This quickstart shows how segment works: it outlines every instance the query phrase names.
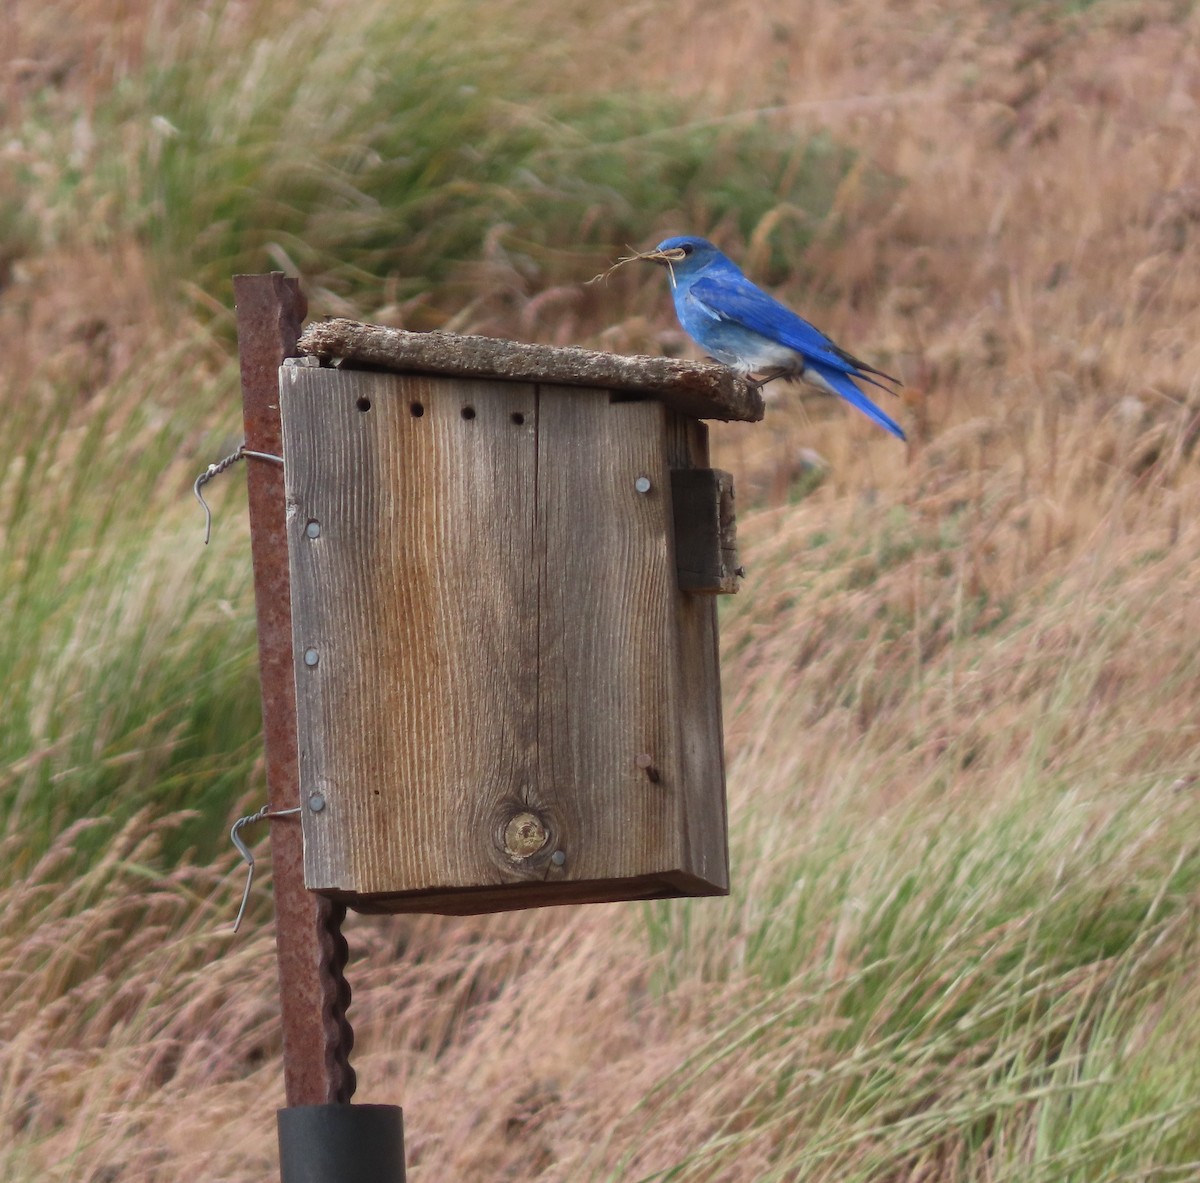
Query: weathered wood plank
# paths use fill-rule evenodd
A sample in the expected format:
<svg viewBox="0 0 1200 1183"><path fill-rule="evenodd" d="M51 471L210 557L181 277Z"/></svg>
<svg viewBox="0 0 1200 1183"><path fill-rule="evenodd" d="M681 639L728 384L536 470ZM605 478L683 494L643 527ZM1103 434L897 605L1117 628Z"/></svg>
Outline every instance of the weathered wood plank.
<svg viewBox="0 0 1200 1183"><path fill-rule="evenodd" d="M761 421L765 411L761 393L725 366L659 357L625 356L581 349L529 344L480 336L433 332L419 333L341 319L311 323L300 336L300 352L325 359L341 358L351 367L364 366L398 372L420 372L451 376L490 378L604 389L655 398L677 411L696 418L736 421Z"/></svg>
<svg viewBox="0 0 1200 1183"><path fill-rule="evenodd" d="M680 790L683 774L676 710L680 691L675 623L669 475L662 439L663 407L655 402L610 404L606 391L581 392L543 386L539 422L539 775L543 794L555 793L561 829L558 839L572 877L587 879L680 869Z"/></svg>
<svg viewBox="0 0 1200 1183"><path fill-rule="evenodd" d="M726 797L717 602L714 596L691 594L677 586L674 604L680 659L680 681L683 691L680 703L680 718L684 783L687 789L684 811L685 862L692 872L715 892L728 892L729 874ZM708 430L705 424L670 412L667 417L666 454L671 470L707 469L709 462Z"/></svg>
<svg viewBox="0 0 1200 1183"><path fill-rule="evenodd" d="M612 404L608 392L287 366L281 372L303 801L322 805L303 814L307 882L365 909L466 912L551 903L720 892L727 884L723 800L703 805L698 795L723 790L718 709L700 699L718 693L712 601L679 592L675 571L669 446L695 464L684 438L705 429L651 401ZM696 654L681 653L681 628L702 646Z"/></svg>
<svg viewBox="0 0 1200 1183"><path fill-rule="evenodd" d="M510 383L501 392L466 381L284 368L284 416L296 619L321 622L322 633L296 635L303 782L325 796L325 809L305 816L308 882L365 893L394 890L397 882L452 886L498 880L489 852L497 810L535 776L532 745L536 724L536 635L530 607L536 593L531 562L536 445L534 388ZM312 646L319 653L316 667L305 666L303 653ZM316 540L304 534L309 520L320 523Z"/></svg>
<svg viewBox="0 0 1200 1183"><path fill-rule="evenodd" d="M740 569L736 545L736 526L732 475L720 469L673 469L674 529L679 585L684 591L712 594L732 594L737 592Z"/></svg>
<svg viewBox="0 0 1200 1183"><path fill-rule="evenodd" d="M428 890L373 896L344 897L355 911L367 914L417 913L451 915L471 915L540 907L727 894L727 887L718 887L696 876L682 873L656 873L618 879L575 881L564 879L532 880L516 885Z"/></svg>

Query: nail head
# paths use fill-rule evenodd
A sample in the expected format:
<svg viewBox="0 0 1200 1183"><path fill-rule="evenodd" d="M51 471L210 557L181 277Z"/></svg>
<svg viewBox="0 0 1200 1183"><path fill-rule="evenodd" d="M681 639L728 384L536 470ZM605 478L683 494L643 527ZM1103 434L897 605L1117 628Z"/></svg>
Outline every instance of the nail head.
<svg viewBox="0 0 1200 1183"><path fill-rule="evenodd" d="M319 661L319 655L316 649L311 647L305 650L303 657L305 665L311 668L316 666Z"/></svg>
<svg viewBox="0 0 1200 1183"><path fill-rule="evenodd" d="M635 488L639 493L644 494L649 492L651 488L651 482L649 478L643 475L638 477L635 481Z"/></svg>

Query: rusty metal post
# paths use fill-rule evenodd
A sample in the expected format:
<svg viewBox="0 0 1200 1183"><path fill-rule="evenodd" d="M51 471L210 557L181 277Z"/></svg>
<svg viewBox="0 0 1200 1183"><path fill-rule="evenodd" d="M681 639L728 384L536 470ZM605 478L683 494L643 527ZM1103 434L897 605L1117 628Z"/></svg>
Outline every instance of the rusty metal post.
<svg viewBox="0 0 1200 1183"><path fill-rule="evenodd" d="M355 1090L355 1076L348 1060L354 1037L345 1015L351 995L343 973L348 951L340 930L346 908L304 889L302 834L298 819L279 819L270 826L286 1098L289 1106L347 1103ZM285 490L282 466L251 458L247 476L261 675L264 741L270 806L273 811L300 806L288 557L285 524ZM281 456L278 368L284 358L293 355L307 305L296 280L277 273L234 277L246 448Z"/></svg>

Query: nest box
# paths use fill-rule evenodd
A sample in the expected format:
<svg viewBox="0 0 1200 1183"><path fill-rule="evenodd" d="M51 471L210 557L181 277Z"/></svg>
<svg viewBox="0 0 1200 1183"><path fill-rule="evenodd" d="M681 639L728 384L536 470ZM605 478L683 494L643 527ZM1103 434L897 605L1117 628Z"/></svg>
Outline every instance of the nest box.
<svg viewBox="0 0 1200 1183"><path fill-rule="evenodd" d="M756 393L723 368L332 322L311 326L300 342L306 357L284 364L280 376L306 886L364 911L472 913L548 904L725 893L728 879L716 594L736 589L731 478L709 467L705 418L758 419L763 409Z"/></svg>

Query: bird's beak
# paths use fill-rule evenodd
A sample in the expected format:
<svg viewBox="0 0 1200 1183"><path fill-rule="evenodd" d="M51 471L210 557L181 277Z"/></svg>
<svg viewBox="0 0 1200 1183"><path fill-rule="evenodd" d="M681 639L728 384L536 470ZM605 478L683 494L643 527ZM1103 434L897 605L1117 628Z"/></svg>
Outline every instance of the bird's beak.
<svg viewBox="0 0 1200 1183"><path fill-rule="evenodd" d="M680 248L670 248L666 250L657 249L647 252L639 253L632 258L636 259L654 262L668 267L670 283L673 290L677 287L673 264L686 258L688 253Z"/></svg>
<svg viewBox="0 0 1200 1183"><path fill-rule="evenodd" d="M686 258L686 254L681 248L672 248L667 250L655 250L639 253L621 262L638 260L655 262L664 265L669 266Z"/></svg>
<svg viewBox="0 0 1200 1183"><path fill-rule="evenodd" d="M672 265L686 258L686 252L679 248L672 248L667 250L653 250L645 252L640 252L619 258L616 263L605 272L593 278L592 282L607 278L614 271L626 264L636 261L651 261L668 267L671 271L671 281L674 286L674 274Z"/></svg>
<svg viewBox="0 0 1200 1183"><path fill-rule="evenodd" d="M679 248L670 248L665 250L657 249L645 252L641 252L621 260L620 263L636 261L650 261L667 267L672 290L676 288L676 281L673 264L687 258L687 252Z"/></svg>

